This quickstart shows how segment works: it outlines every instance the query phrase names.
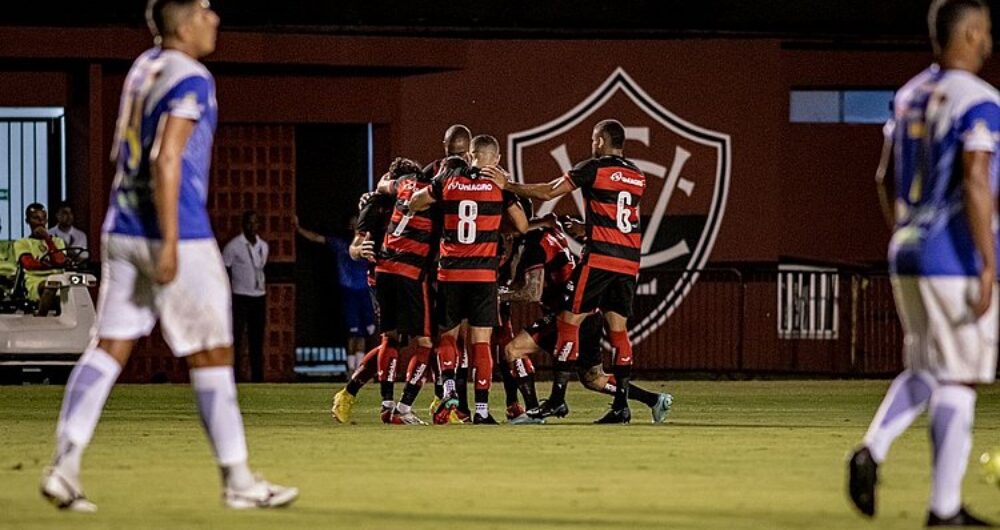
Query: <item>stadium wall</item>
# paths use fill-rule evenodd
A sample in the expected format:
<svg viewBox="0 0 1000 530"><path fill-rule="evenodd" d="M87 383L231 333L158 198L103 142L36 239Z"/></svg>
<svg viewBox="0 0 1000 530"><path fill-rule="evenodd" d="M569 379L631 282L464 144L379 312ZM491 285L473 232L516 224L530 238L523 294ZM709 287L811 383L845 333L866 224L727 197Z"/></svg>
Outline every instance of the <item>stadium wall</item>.
<svg viewBox="0 0 1000 530"><path fill-rule="evenodd" d="M295 261L294 241L283 232L286 228L289 167L275 170L266 156L255 158L256 149L284 148L298 123L374 123L378 130L375 143L377 174L396 153L427 161L440 155L440 138L446 126L457 121L498 138L506 152L518 134L549 124L557 131L544 147L562 145L572 161L586 157L591 123L611 113L648 128L648 144L631 142L626 153L670 169L681 147L692 154L680 174L695 184L689 197L673 194L664 226L690 221L694 235L702 234L709 218L720 219L713 249L704 249L706 263L778 262L796 258L841 265L882 262L888 233L879 216L872 179L881 141L879 125L791 124L787 116L791 88L893 88L927 65L928 54L902 51L839 50L771 40L518 40L514 41L270 34L223 32L218 51L208 62L217 77L221 144L239 129L257 146L238 162L256 189L245 192L271 209L264 237L280 240L279 263ZM0 28L0 106L65 106L68 118L69 195L93 241L97 241L113 170L108 159L120 86L131 59L149 44L143 29L97 28L5 28ZM659 352L644 352L648 359L663 354L648 370L729 370L838 373L859 369L843 346L781 343L773 319L774 286L772 281L745 282L746 299L762 302L736 315L713 308L720 298L696 286L660 332ZM657 121L649 111L655 106L690 126L729 136L728 189L723 203L707 201L700 192L718 187L720 163L708 148ZM226 169L218 150L212 197L220 239L234 234L233 219L245 205L241 194L233 190L242 174L220 176ZM644 109L619 93L602 104L586 105L587 116L574 126L563 119L620 71L649 101ZM532 153L526 142L517 177L544 181L562 172L551 152ZM738 359L728 346L713 346L704 339L714 329L742 328ZM684 339L672 327L681 324L683 311L701 312ZM650 213L666 185L655 178L645 210ZM268 377L276 381L291 378L290 365L281 361ZM286 360L295 337L287 337L275 346ZM138 381L152 378L150 370L136 370L128 377ZM294 322L294 304L276 310ZM183 370L170 369L168 379L183 380ZM992 67L984 77L997 82L1000 72Z"/></svg>

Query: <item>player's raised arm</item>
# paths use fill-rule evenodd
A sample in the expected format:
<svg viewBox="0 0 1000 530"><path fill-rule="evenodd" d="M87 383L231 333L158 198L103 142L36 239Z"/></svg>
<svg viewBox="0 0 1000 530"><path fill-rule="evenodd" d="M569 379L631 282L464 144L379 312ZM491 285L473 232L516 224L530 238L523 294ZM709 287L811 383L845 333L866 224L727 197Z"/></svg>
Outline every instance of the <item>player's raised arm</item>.
<svg viewBox="0 0 1000 530"><path fill-rule="evenodd" d="M433 186L429 186L417 191L412 197L408 207L410 211L417 212L423 211L427 209L436 202L436 198L432 194L431 190Z"/></svg>
<svg viewBox="0 0 1000 530"><path fill-rule="evenodd" d="M325 244L327 240L326 237L318 233L305 228L300 225L297 216L293 216L293 224L298 234L304 238L314 243Z"/></svg>
<svg viewBox="0 0 1000 530"><path fill-rule="evenodd" d="M173 280L177 271L177 248L179 236L178 219L178 207L181 179L181 165L184 150L192 133L195 122L189 119L170 115L161 123L150 154L151 171L155 205L162 244L158 260L155 281L160 284L167 284Z"/></svg>
<svg viewBox="0 0 1000 530"><path fill-rule="evenodd" d="M571 182L563 176L548 183L536 184L521 184L510 181L509 175L504 169L497 166L489 166L482 169L483 173L505 191L509 191L519 196L545 200L554 199L571 192L574 188Z"/></svg>
<svg viewBox="0 0 1000 530"><path fill-rule="evenodd" d="M890 230L895 227L895 182L893 158L893 140L894 120L886 124L883 144L880 161L875 177L882 212Z"/></svg>

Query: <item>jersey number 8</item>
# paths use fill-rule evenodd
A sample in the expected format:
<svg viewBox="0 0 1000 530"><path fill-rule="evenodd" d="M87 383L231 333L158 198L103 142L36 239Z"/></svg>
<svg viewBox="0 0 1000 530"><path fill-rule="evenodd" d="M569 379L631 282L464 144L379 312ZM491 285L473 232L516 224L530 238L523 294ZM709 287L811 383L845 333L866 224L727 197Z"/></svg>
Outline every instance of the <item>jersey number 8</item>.
<svg viewBox="0 0 1000 530"><path fill-rule="evenodd" d="M458 213L459 221L457 227L457 241L464 244L470 244L474 242L476 237L477 229L475 221L478 215L478 205L475 201L467 200L462 200L459 204Z"/></svg>

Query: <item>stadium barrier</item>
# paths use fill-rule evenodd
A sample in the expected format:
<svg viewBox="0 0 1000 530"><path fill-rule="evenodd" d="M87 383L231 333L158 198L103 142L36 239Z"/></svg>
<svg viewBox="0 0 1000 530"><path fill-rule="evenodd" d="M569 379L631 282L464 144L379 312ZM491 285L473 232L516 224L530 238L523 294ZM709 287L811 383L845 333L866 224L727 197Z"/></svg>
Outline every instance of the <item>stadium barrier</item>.
<svg viewBox="0 0 1000 530"><path fill-rule="evenodd" d="M631 323L637 371L648 377L687 372L723 375L758 374L815 375L854 377L886 376L901 370L902 335L894 305L890 282L887 273L839 268L804 266L781 266L761 269L709 268L694 270L658 270L641 272ZM514 307L513 317L515 330L537 318L537 308ZM549 359L538 359L538 365L549 365Z"/></svg>

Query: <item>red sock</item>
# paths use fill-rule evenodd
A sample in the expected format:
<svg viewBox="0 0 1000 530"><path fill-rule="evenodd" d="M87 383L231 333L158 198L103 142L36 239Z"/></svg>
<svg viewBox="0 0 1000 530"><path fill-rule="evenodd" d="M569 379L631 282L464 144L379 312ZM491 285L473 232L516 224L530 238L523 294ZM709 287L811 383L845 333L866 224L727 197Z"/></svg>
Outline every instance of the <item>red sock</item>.
<svg viewBox="0 0 1000 530"><path fill-rule="evenodd" d="M631 366L633 362L632 346L627 331L610 331L609 334L610 343L614 352L614 362L615 366Z"/></svg>
<svg viewBox="0 0 1000 530"><path fill-rule="evenodd" d="M521 361L527 374L534 374L535 370L532 362L530 358L526 357L521 359Z"/></svg>
<svg viewBox="0 0 1000 530"><path fill-rule="evenodd" d="M417 345L414 349L413 354L409 362L406 376L408 384L418 385L422 383L423 376L426 371L431 351L431 348Z"/></svg>
<svg viewBox="0 0 1000 530"><path fill-rule="evenodd" d="M393 382L395 378L396 367L398 362L399 354L396 341L386 337L384 337L377 357L379 382Z"/></svg>
<svg viewBox="0 0 1000 530"><path fill-rule="evenodd" d="M508 363L511 372L515 378L522 378L533 374L534 370L533 366L529 358L525 357L526 358L517 359Z"/></svg>
<svg viewBox="0 0 1000 530"><path fill-rule="evenodd" d="M447 334L442 334L439 339L438 343L437 352L440 371L443 375L449 372L453 378L454 373L457 368L458 355L457 346L457 341L455 337Z"/></svg>
<svg viewBox="0 0 1000 530"><path fill-rule="evenodd" d="M493 361L491 354L489 343L472 343L472 366L475 371L475 390L490 390L492 381Z"/></svg>
<svg viewBox="0 0 1000 530"><path fill-rule="evenodd" d="M557 319L557 343L553 353L558 361L569 362L577 360L579 350L579 326Z"/></svg>
<svg viewBox="0 0 1000 530"><path fill-rule="evenodd" d="M352 379L357 380L358 382L363 384L376 375L377 371L377 356L382 346L379 345L367 352L363 359L361 364L357 367L355 371L352 375Z"/></svg>

